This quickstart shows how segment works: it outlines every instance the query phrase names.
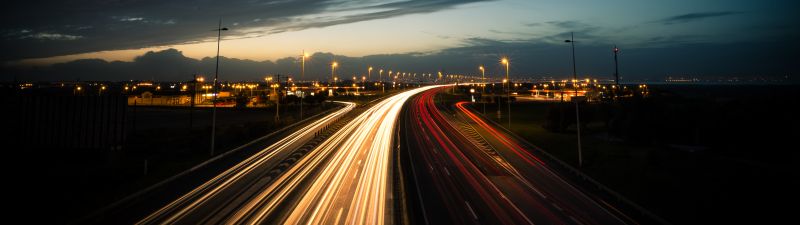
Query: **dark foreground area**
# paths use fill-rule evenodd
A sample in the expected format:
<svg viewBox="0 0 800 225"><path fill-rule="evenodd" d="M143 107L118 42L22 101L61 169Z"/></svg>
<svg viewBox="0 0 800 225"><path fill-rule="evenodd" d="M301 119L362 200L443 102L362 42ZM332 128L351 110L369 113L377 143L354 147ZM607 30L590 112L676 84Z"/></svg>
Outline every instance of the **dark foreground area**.
<svg viewBox="0 0 800 225"><path fill-rule="evenodd" d="M25 100L36 104L21 104L13 99L5 99L8 105L18 107L3 116L13 129L4 129L5 146L4 171L8 173L14 182L10 185L20 216L47 212L47 216L39 220L59 223L74 222L116 201L210 159L211 108L161 107L138 107L113 104L114 99L72 100L68 97L48 100L44 97ZM275 108L218 108L215 156L300 120L298 105L290 105L281 107L281 121L275 122ZM336 106L328 104L304 105L304 116L309 117ZM75 103L81 107L74 107L69 103Z"/></svg>
<svg viewBox="0 0 800 225"><path fill-rule="evenodd" d="M766 223L775 223L789 217L792 203L790 196L796 196L798 172L793 167L799 161L794 141L798 138L798 112L794 103L800 96L800 86L765 86L663 85L652 87L652 94L644 98L629 98L614 102L581 104L581 117L583 153L583 165L580 170L628 198L675 224ZM577 168L577 146L574 102L516 102L511 104L512 114L512 131ZM497 103L486 103L487 116L505 126L507 122L505 102L502 102L503 118L497 119ZM474 103L473 107L480 113L483 109L482 103Z"/></svg>

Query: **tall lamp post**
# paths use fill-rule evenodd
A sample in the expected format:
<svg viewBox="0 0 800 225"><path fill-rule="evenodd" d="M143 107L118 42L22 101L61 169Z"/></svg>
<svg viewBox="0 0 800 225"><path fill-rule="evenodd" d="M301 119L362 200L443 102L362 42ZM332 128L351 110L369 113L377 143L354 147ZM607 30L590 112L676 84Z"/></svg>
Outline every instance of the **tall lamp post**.
<svg viewBox="0 0 800 225"><path fill-rule="evenodd" d="M582 167L582 160L581 137L581 128L580 123L579 106L579 102L577 101L578 93L578 85L573 82L575 89L575 98L573 98L573 102L575 102L576 114L577 139L578 153L578 164L579 168ZM571 44L572 51L573 71L573 80L577 82L576 62L575 60L574 35L575 34L571 33L571 40L565 40L565 42Z"/></svg>
<svg viewBox="0 0 800 225"><path fill-rule="evenodd" d="M338 63L334 61L333 63L332 61L331 68L331 73L332 79L334 83L334 86L336 81L335 74L335 69L338 65Z"/></svg>
<svg viewBox="0 0 800 225"><path fill-rule="evenodd" d="M371 72L373 69L374 68L370 66L368 69L368 74L367 78L371 80Z"/></svg>
<svg viewBox="0 0 800 225"><path fill-rule="evenodd" d="M509 84L508 88L506 88L507 100L506 98L507 103L508 117L508 127L510 130L511 126L511 120L510 101L510 84L511 82L509 76L509 69L510 63L508 59L507 58L503 58L500 62L506 66L506 80L507 82L504 82L504 89L506 84L507 83Z"/></svg>
<svg viewBox="0 0 800 225"><path fill-rule="evenodd" d="M380 69L379 72L379 84L381 85L382 89L382 93L385 92L384 86L383 84L382 75L383 69Z"/></svg>
<svg viewBox="0 0 800 225"><path fill-rule="evenodd" d="M619 87L620 86L619 81L618 62L618 56L619 48L615 45L613 50L614 54L615 70L615 74L614 72L615 78L615 87ZM614 88L614 98L618 97L616 95L618 94L616 90Z"/></svg>
<svg viewBox="0 0 800 225"><path fill-rule="evenodd" d="M483 66L479 66L479 70L481 71L482 77L482 81L481 88L482 86L481 95L483 106L483 113L485 116L486 112L486 103L483 99L483 95L485 95L485 69Z"/></svg>
<svg viewBox="0 0 800 225"><path fill-rule="evenodd" d="M305 60L308 56L308 54L303 50L301 57L302 58L301 63L301 83L304 78L304 70ZM300 105L300 120L304 119L303 118L303 102L305 94L301 86Z"/></svg>
<svg viewBox="0 0 800 225"><path fill-rule="evenodd" d="M211 136L211 140L210 155L213 156L215 152L215 145L216 111L216 103L218 92L217 94L217 89L219 62L219 56L221 37L221 31L227 31L228 29L221 26L222 21L220 18L219 22L218 27L219 28L214 31L218 31L218 40L216 60L215 71L215 76L213 82L213 89L212 93L213 97L212 104L212 121Z"/></svg>

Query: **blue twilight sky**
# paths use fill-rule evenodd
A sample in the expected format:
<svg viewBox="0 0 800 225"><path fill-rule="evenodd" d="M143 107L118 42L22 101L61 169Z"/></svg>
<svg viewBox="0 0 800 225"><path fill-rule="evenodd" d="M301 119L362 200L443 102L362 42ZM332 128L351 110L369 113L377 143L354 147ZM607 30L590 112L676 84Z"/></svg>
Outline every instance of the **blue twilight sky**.
<svg viewBox="0 0 800 225"><path fill-rule="evenodd" d="M310 54L311 74L323 74L330 62L340 58L342 73L359 74L367 66L424 73L439 71L454 73L476 73L475 65L485 65L494 73L499 72L498 57L511 57L513 73L517 76L563 76L570 73L568 45L562 42L575 32L580 73L595 76L609 76L612 65L610 49L616 44L620 47L623 72L632 79L656 79L670 75L721 76L789 76L798 71L797 45L799 17L795 12L800 3L774 0L682 0L660 1L625 0L588 1L566 0L507 0L491 1L469 0L353 1L265 0L193 1L184 0L168 1L147 0L129 1L71 0L51 2L31 0L12 4L3 10L4 21L16 21L0 25L5 76L28 76L32 79L68 79L80 74L86 79L125 79L132 78L169 79L169 73L207 73L205 61L216 53L216 28L219 17L230 30L224 33L221 54L233 64L242 66L226 71L232 79L248 79L270 73L296 73L296 59L304 50ZM186 71L156 71L149 69L148 75L134 74L115 75L114 65L143 66L146 60L148 67L183 63ZM96 73L101 66L105 74Z"/></svg>

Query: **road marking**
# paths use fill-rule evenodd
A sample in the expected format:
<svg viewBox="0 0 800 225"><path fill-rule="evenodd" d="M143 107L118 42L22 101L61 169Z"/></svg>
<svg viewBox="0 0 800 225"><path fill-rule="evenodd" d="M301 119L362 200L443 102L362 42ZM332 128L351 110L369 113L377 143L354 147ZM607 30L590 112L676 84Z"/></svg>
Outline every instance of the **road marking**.
<svg viewBox="0 0 800 225"><path fill-rule="evenodd" d="M556 204L555 203L551 203L551 205L555 207L557 210L562 211L564 210Z"/></svg>
<svg viewBox="0 0 800 225"><path fill-rule="evenodd" d="M577 224L582 225L584 224L582 223L572 216L569 216L569 218Z"/></svg>
<svg viewBox="0 0 800 225"><path fill-rule="evenodd" d="M464 201L468 209L471 213L476 221L477 219L478 221L478 216L476 214L473 210L469 203L466 201Z"/></svg>

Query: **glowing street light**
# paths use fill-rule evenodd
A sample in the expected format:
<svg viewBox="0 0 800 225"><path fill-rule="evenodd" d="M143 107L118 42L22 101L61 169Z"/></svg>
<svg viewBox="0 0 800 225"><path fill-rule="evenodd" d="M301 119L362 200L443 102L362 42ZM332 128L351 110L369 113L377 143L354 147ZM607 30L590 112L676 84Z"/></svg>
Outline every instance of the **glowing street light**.
<svg viewBox="0 0 800 225"><path fill-rule="evenodd" d="M338 63L334 61L331 64L331 72L332 78L334 81L334 85L336 81L335 73L335 69L338 65Z"/></svg>
<svg viewBox="0 0 800 225"><path fill-rule="evenodd" d="M479 67L479 71L480 69L482 76L481 95L482 97L485 93L485 69L482 65L480 66ZM481 101L483 102L483 113L485 116L486 112L486 103L485 101Z"/></svg>
<svg viewBox="0 0 800 225"><path fill-rule="evenodd" d="M371 72L373 69L374 68L370 66L368 69L368 78L372 79L371 78Z"/></svg>
<svg viewBox="0 0 800 225"><path fill-rule="evenodd" d="M500 62L506 66L506 77L503 81L504 85L503 87L505 88L506 84L509 80L510 82L509 75L509 71L510 63L508 59L506 58L502 58ZM510 85L506 90L507 97L506 102L507 100L508 120L508 127L510 130L511 126L511 120L510 101Z"/></svg>
<svg viewBox="0 0 800 225"><path fill-rule="evenodd" d="M301 63L301 81L304 80L304 71L305 71L304 67L306 58L310 57L309 56L308 53L306 53L303 49L301 57L302 58ZM300 103L300 120L304 119L303 118L303 103L304 93L302 89L301 88Z"/></svg>
<svg viewBox="0 0 800 225"><path fill-rule="evenodd" d="M379 72L379 81L382 88L382 93L385 92L384 86L382 82L383 82L382 77L382 75L383 69L380 69Z"/></svg>

